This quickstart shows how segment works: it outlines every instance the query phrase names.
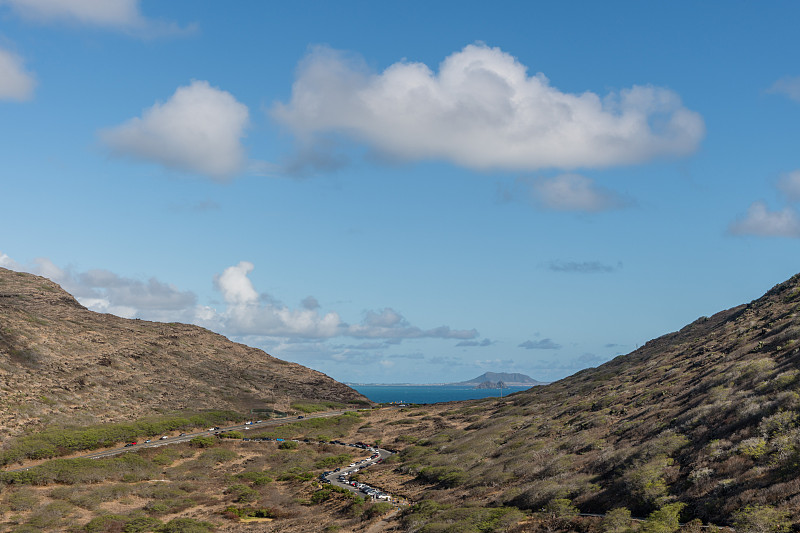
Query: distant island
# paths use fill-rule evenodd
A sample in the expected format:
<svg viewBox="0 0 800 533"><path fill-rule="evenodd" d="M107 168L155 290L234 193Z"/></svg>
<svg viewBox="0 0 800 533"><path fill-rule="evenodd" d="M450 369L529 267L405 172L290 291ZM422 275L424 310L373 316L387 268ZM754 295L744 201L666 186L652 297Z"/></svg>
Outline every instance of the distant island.
<svg viewBox="0 0 800 533"><path fill-rule="evenodd" d="M503 373L488 372L467 381L448 383L429 383L425 384L413 383L344 383L351 386L355 385L360 386L391 386L395 387L404 386L432 386L488 389L500 388L500 382L503 388L510 387L529 387L546 384L548 382L537 381L524 374L518 373Z"/></svg>
<svg viewBox="0 0 800 533"><path fill-rule="evenodd" d="M500 388L500 384L504 387L520 387L542 385L546 382L537 381L524 374L518 373L503 373L487 372L471 380L450 384L460 386L469 386L483 388Z"/></svg>

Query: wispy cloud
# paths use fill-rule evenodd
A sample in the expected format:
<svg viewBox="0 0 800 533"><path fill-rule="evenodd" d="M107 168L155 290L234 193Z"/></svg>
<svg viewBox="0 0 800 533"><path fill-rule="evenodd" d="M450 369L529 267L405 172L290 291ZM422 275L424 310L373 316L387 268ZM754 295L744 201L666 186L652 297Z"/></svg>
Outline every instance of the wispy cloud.
<svg viewBox="0 0 800 533"><path fill-rule="evenodd" d="M493 345L497 342L490 339L486 338L479 340L467 340L458 342L455 346L460 347L488 347Z"/></svg>
<svg viewBox="0 0 800 533"><path fill-rule="evenodd" d="M800 217L797 212L788 207L778 211L770 211L764 202L758 201L752 203L745 215L732 223L728 229L729 233L735 235L751 235L765 237L779 237L800 238Z"/></svg>
<svg viewBox="0 0 800 533"><path fill-rule="evenodd" d="M609 273L617 271L622 268L622 263L618 262L615 266L602 263L598 261L588 261L580 262L553 260L546 265L548 269L555 272L587 274L598 273Z"/></svg>
<svg viewBox="0 0 800 533"><path fill-rule="evenodd" d="M181 87L164 103L157 103L143 112L142 116L133 118L118 126L100 131L100 138L114 154L156 163L182 171L196 173L220 180L229 178L244 170L246 162L245 150L241 142L249 121L249 112L247 107L236 100L230 93L211 86L208 82L194 80L190 85Z"/></svg>
<svg viewBox="0 0 800 533"><path fill-rule="evenodd" d="M800 102L800 76L789 76L777 80L766 92L777 94L782 94L795 101Z"/></svg>
<svg viewBox="0 0 800 533"><path fill-rule="evenodd" d="M793 171L782 174L779 179L777 185L778 188L788 201L793 202L800 202L800 170L793 170Z"/></svg>
<svg viewBox="0 0 800 533"><path fill-rule="evenodd" d="M603 167L638 163L658 157L686 155L696 150L706 131L701 115L684 107L677 93L645 84L602 96L589 92L574 94L558 90L543 73L528 75L528 68L507 52L481 44L472 44L444 59L436 73L423 64L401 60L379 73L371 72L362 58L325 47L315 47L300 64L289 103L274 105L271 115L294 132L301 147L313 147L310 153L326 167L336 158L320 158L320 140L337 133L395 160L444 160L473 169L530 170L549 168Z"/></svg>
<svg viewBox="0 0 800 533"><path fill-rule="evenodd" d="M592 179L578 174L570 173L547 178L519 178L510 186L498 186L499 198L501 202L521 201L541 209L560 211L595 213L632 207L635 203L622 195L596 184Z"/></svg>
<svg viewBox="0 0 800 533"><path fill-rule="evenodd" d="M8 6L23 19L48 24L61 23L110 29L142 37L155 37L193 33L196 29L195 24L184 27L172 22L147 18L142 13L139 0L104 0L100 1L84 0L0 0L0 5Z"/></svg>
<svg viewBox="0 0 800 533"><path fill-rule="evenodd" d="M545 338L537 341L529 340L525 341L518 345L518 347L527 349L546 350L553 350L560 349L562 346L554 342L549 338Z"/></svg>
<svg viewBox="0 0 800 533"><path fill-rule="evenodd" d="M548 179L534 180L531 185L532 198L543 208L562 211L600 212L628 207L631 203L618 194L597 185L589 178L576 174L564 174Z"/></svg>
<svg viewBox="0 0 800 533"><path fill-rule="evenodd" d="M0 100L9 100L22 101L29 100L32 96L36 83L32 74L26 70L22 58L15 54L7 50L0 48Z"/></svg>

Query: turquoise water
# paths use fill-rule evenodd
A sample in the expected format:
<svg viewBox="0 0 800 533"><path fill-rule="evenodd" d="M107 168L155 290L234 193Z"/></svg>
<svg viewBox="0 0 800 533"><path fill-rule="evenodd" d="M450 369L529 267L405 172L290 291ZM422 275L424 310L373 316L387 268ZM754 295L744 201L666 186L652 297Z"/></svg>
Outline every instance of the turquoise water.
<svg viewBox="0 0 800 533"><path fill-rule="evenodd" d="M479 389L443 386L421 385L404 386L384 385L351 385L351 387L371 400L380 403L396 402L407 403L434 403L485 398L490 397L497 397L501 394L499 389ZM508 387L502 389L503 396L528 389L528 387Z"/></svg>

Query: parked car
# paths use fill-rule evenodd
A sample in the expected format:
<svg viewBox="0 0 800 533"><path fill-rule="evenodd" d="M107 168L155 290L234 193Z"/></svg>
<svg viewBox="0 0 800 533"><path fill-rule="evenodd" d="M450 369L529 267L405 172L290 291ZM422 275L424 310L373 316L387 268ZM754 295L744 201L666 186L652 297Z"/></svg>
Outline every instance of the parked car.
<svg viewBox="0 0 800 533"><path fill-rule="evenodd" d="M164 435L166 436L162 436L160 439L160 440L164 440L168 439L168 436Z"/></svg>

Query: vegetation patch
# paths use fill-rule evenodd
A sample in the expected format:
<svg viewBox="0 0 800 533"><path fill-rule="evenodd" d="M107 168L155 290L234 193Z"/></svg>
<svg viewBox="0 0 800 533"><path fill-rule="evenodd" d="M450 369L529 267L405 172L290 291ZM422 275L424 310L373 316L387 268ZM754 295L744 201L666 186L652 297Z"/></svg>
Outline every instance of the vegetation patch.
<svg viewBox="0 0 800 533"><path fill-rule="evenodd" d="M176 414L157 417L147 417L129 423L117 424L108 424L80 427L49 428L43 431L16 438L0 455L0 466L29 459L34 460L54 458L79 451L92 450L116 445L123 442L130 442L142 437L153 437L167 433L199 427L215 426L223 423L240 421L244 419L243 415L230 411L209 411L198 413Z"/></svg>
<svg viewBox="0 0 800 533"><path fill-rule="evenodd" d="M347 405L342 403L330 401L323 401L321 402L296 402L291 404L291 408L297 411L305 413L312 413L345 408Z"/></svg>

